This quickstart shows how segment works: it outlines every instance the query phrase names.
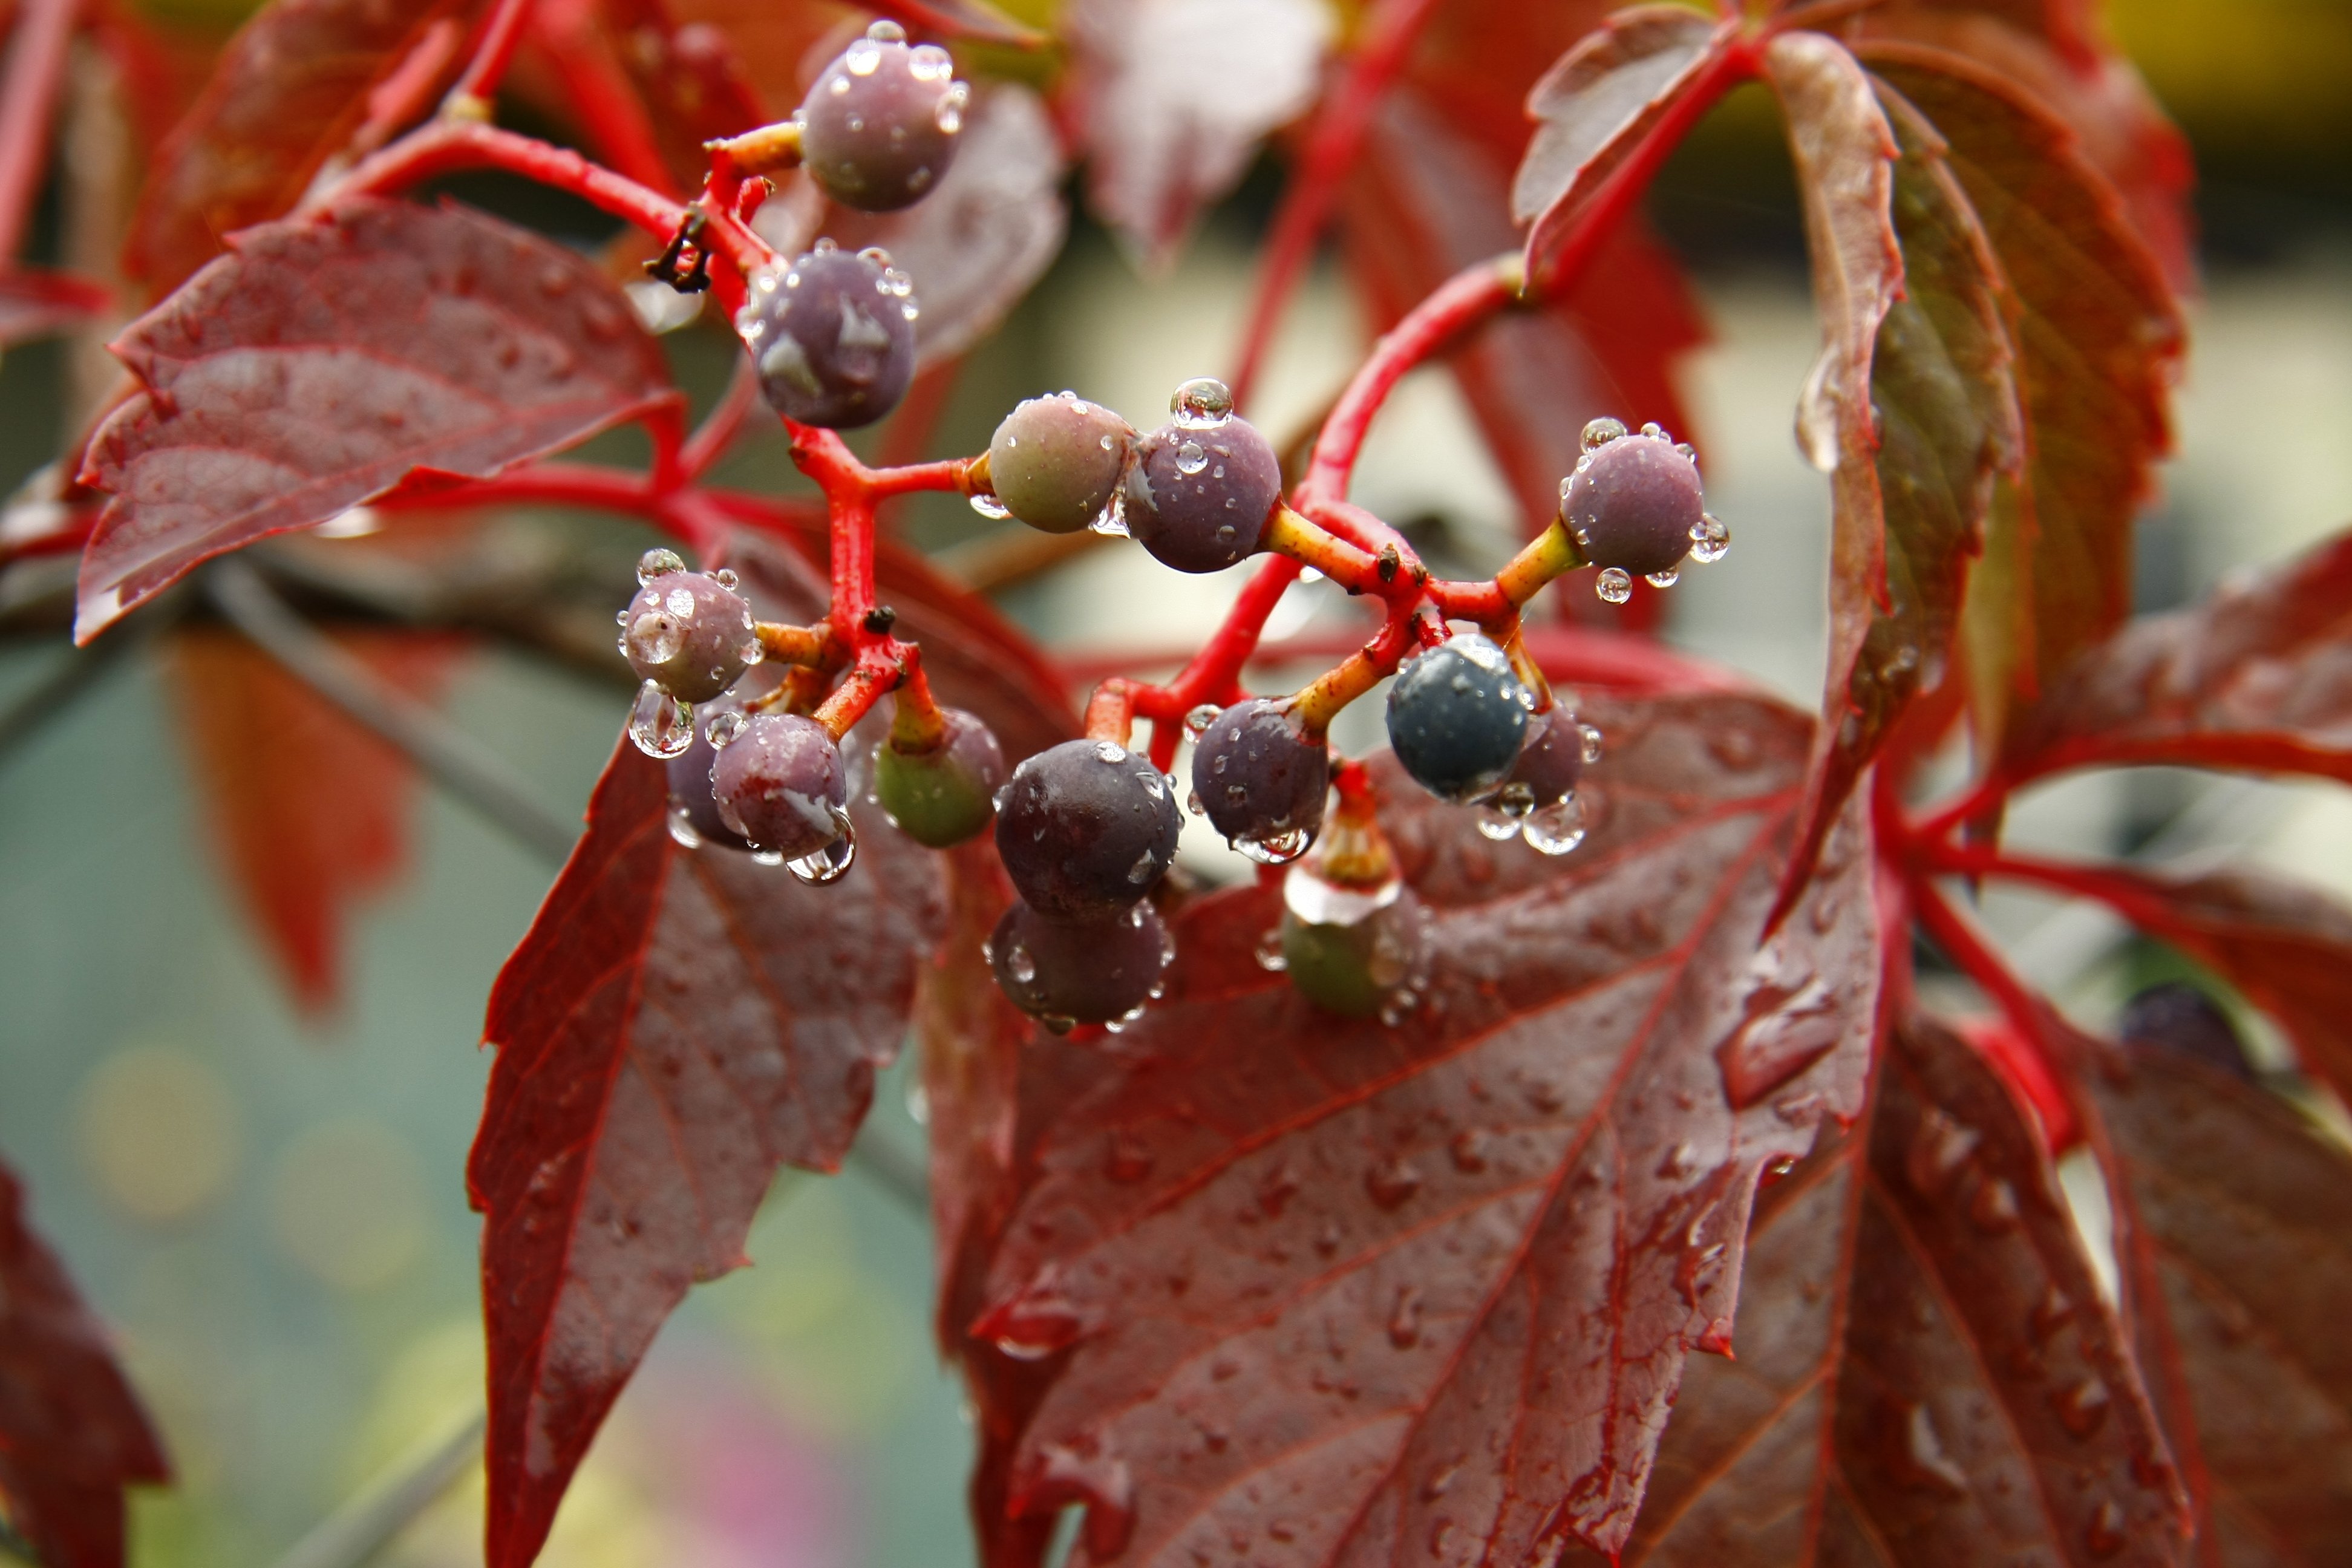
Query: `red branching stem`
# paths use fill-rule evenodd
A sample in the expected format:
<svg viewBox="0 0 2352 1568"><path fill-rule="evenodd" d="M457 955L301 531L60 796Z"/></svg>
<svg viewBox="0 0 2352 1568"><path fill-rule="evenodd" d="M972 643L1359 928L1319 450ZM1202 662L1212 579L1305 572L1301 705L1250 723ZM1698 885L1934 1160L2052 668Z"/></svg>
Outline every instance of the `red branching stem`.
<svg viewBox="0 0 2352 1568"><path fill-rule="evenodd" d="M678 477L687 482L699 479L724 456L761 401L758 377L748 356L737 360L728 388L681 447L677 458Z"/></svg>
<svg viewBox="0 0 2352 1568"><path fill-rule="evenodd" d="M2023 1050L1987 1053L1988 1059L2041 1114L2053 1150L2063 1150L2080 1125L2074 1108L2073 1076L2052 1039L2050 1005L2026 986L1982 934L1928 879L1916 876L1909 882L1910 900L1923 931L1995 1003Z"/></svg>
<svg viewBox="0 0 2352 1568"><path fill-rule="evenodd" d="M1360 42L1323 103L1270 229L1236 368L1229 381L1237 407L1245 402L1288 296L1309 259L1336 200L1340 183L1359 153L1380 100L1396 76L1426 20L1435 8L1434 0L1374 0L1363 22Z"/></svg>
<svg viewBox="0 0 2352 1568"><path fill-rule="evenodd" d="M1148 689L1136 681L1116 677L1102 682L1090 697L1083 717L1084 733L1090 738L1127 744L1130 738L1139 696Z"/></svg>
<svg viewBox="0 0 2352 1568"><path fill-rule="evenodd" d="M643 184L605 168L572 151L488 125L461 121L436 121L362 162L339 181L304 204L304 211L318 212L337 197L357 194L393 194L446 174L478 168L499 168L568 192L665 241L674 235L688 209Z"/></svg>
<svg viewBox="0 0 2352 1568"><path fill-rule="evenodd" d="M2146 911L2124 895L2126 888L2097 868L2004 851L1994 846L1953 845L1940 840L1922 840L1914 844L1914 851L1922 863L1937 870L1969 876L1990 876L2033 883L2054 890L2106 902L2124 915L2135 918Z"/></svg>
<svg viewBox="0 0 2352 1568"><path fill-rule="evenodd" d="M657 190L671 190L674 180L660 151L646 108L605 41L603 20L590 0L539 0L530 16L534 41L560 77L577 113L577 123L607 163L643 184Z"/></svg>
<svg viewBox="0 0 2352 1568"><path fill-rule="evenodd" d="M1443 284L1381 337L1342 394L1323 426L1295 501L1299 510L1320 520L1326 503L1343 501L1354 466L1372 420L1399 380L1472 324L1518 301L1519 257L1514 252L1473 263Z"/></svg>
<svg viewBox="0 0 2352 1568"><path fill-rule="evenodd" d="M471 58L444 100L443 113L470 120L487 120L490 100L503 79L533 8L534 0L497 0Z"/></svg>
<svg viewBox="0 0 2352 1568"><path fill-rule="evenodd" d="M46 169L52 112L62 79L66 51L76 20L76 0L20 0L5 73L0 79L0 262L14 258Z"/></svg>
<svg viewBox="0 0 2352 1568"><path fill-rule="evenodd" d="M2018 782L1996 765L1987 775L1958 798L1912 824L1908 836L1918 840L1940 840L1948 837L1954 830L1994 809L2015 789Z"/></svg>

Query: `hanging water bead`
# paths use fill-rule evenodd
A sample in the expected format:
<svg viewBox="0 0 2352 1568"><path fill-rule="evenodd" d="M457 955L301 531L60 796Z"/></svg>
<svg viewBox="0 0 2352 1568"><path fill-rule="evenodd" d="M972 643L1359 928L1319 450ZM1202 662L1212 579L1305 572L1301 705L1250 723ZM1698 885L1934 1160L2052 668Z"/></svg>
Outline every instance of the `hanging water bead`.
<svg viewBox="0 0 2352 1568"><path fill-rule="evenodd" d="M1632 576L1622 568L1609 567L1601 572L1596 579L1595 591L1600 599L1612 605L1622 605L1630 599L1632 592Z"/></svg>
<svg viewBox="0 0 2352 1568"><path fill-rule="evenodd" d="M705 737L713 749L722 749L740 733L745 722L745 717L739 709L730 708L713 716L704 727Z"/></svg>
<svg viewBox="0 0 2352 1568"><path fill-rule="evenodd" d="M647 551L641 556L636 568L636 577L641 585L648 585L657 577L686 571L686 563L680 555L673 550L657 547Z"/></svg>
<svg viewBox="0 0 2352 1568"><path fill-rule="evenodd" d="M1012 517L1013 512L992 492L976 491L969 497L969 505L978 514L992 521L1003 521Z"/></svg>
<svg viewBox="0 0 2352 1568"><path fill-rule="evenodd" d="M1627 428L1622 421L1612 417L1601 416L1590 421L1583 429L1580 438L1580 447L1585 453L1591 453L1606 444L1627 435Z"/></svg>
<svg viewBox="0 0 2352 1568"><path fill-rule="evenodd" d="M1703 514L1701 521L1691 529L1691 559L1702 563L1712 563L1721 560L1727 552L1730 534L1727 525L1710 514Z"/></svg>
<svg viewBox="0 0 2352 1568"><path fill-rule="evenodd" d="M1646 574L1644 579L1654 587L1664 589L1673 587L1678 580L1679 573L1678 568L1668 568L1664 570Z"/></svg>
<svg viewBox="0 0 2352 1568"><path fill-rule="evenodd" d="M688 704L671 696L658 682L649 679L644 682L633 705L627 727L631 739L644 753L662 760L677 756L692 745L694 735L693 710Z"/></svg>
<svg viewBox="0 0 2352 1568"><path fill-rule="evenodd" d="M1523 841L1541 854L1556 857L1576 850L1587 836L1586 815L1580 795L1571 795L1562 800L1531 811L1518 825Z"/></svg>
<svg viewBox="0 0 2352 1568"><path fill-rule="evenodd" d="M1207 429L1222 424L1233 414L1234 400L1230 390L1224 383L1213 377L1200 377L1186 381L1177 388L1171 400L1171 411L1177 425L1187 429Z"/></svg>
<svg viewBox="0 0 2352 1568"><path fill-rule="evenodd" d="M804 857L784 862L785 868L797 880L812 886L823 886L837 880L851 869L856 858L856 836L854 824L846 812L835 806L833 815L837 834L833 840Z"/></svg>

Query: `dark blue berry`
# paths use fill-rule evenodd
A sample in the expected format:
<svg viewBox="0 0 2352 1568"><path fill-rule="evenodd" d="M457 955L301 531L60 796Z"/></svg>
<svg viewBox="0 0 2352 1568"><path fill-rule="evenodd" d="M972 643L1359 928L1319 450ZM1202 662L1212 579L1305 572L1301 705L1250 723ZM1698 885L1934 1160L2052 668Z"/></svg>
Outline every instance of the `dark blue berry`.
<svg viewBox="0 0 2352 1568"><path fill-rule="evenodd" d="M1502 784L1515 763L1528 727L1533 696L1513 671L1505 652L1485 637L1469 633L1413 657L1400 669L1388 699L1387 720L1391 748L1407 773L1433 794L1455 803L1474 800Z"/></svg>
<svg viewBox="0 0 2352 1568"><path fill-rule="evenodd" d="M1306 848L1321 824L1329 784L1329 753L1322 736L1309 736L1288 705L1258 697L1226 709L1214 719L1197 742L1192 766L1192 790L1200 810L1222 835L1262 859L1286 860Z"/></svg>

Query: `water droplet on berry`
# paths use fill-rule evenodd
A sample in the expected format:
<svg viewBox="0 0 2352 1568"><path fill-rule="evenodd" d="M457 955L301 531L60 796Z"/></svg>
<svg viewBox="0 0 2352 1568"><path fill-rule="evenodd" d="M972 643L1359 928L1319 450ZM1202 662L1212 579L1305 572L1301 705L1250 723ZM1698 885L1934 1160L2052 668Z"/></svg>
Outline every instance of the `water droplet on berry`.
<svg viewBox="0 0 2352 1568"><path fill-rule="evenodd" d="M739 735L746 721L744 716L739 711L729 710L720 712L710 719L705 727L705 737L715 750L723 748Z"/></svg>
<svg viewBox="0 0 2352 1568"><path fill-rule="evenodd" d="M1595 587L1596 594L1604 602L1614 605L1622 605L1630 599L1632 592L1632 577L1621 568L1610 567L1601 571L1598 575Z"/></svg>
<svg viewBox="0 0 2352 1568"><path fill-rule="evenodd" d="M1007 970L1016 981L1025 984L1034 981L1037 971L1034 957L1025 947L1016 944L1008 955L1006 963Z"/></svg>
<svg viewBox="0 0 2352 1568"><path fill-rule="evenodd" d="M1675 585L1678 579L1679 574L1676 568L1668 568L1662 571L1647 574L1646 580L1654 586L1661 589L1669 588Z"/></svg>
<svg viewBox="0 0 2352 1568"><path fill-rule="evenodd" d="M1583 429L1580 443L1585 452L1591 452L1626 435L1626 426L1615 417L1602 416L1590 421Z"/></svg>
<svg viewBox="0 0 2352 1568"><path fill-rule="evenodd" d="M1127 879L1130 884L1140 887L1146 885L1160 873L1160 868L1157 859L1151 852L1148 850L1139 855L1129 869Z"/></svg>
<svg viewBox="0 0 2352 1568"><path fill-rule="evenodd" d="M1114 742L1107 740L1095 742L1094 752L1098 760L1108 763L1118 763L1125 761L1128 754L1124 747Z"/></svg>
<svg viewBox="0 0 2352 1568"><path fill-rule="evenodd" d="M1207 464L1206 454L1197 442L1187 440L1179 447L1174 463L1180 472L1189 475L1199 474Z"/></svg>
<svg viewBox="0 0 2352 1568"><path fill-rule="evenodd" d="M690 850L699 848L703 841L685 808L673 805L668 813L667 825L670 837L681 847Z"/></svg>
<svg viewBox="0 0 2352 1568"><path fill-rule="evenodd" d="M692 620L697 608L696 598L689 589L678 588L670 591L666 599L667 606L672 615L686 620Z"/></svg>
<svg viewBox="0 0 2352 1568"><path fill-rule="evenodd" d="M1104 536L1124 538L1129 536L1129 530L1125 516L1122 492L1115 489L1103 509L1088 525L1089 531Z"/></svg>
<svg viewBox="0 0 2352 1568"><path fill-rule="evenodd" d="M633 706L627 727L632 740L646 754L665 759L681 754L691 745L693 738L693 718L691 707L673 697L656 682L649 679L643 683Z"/></svg>
<svg viewBox="0 0 2352 1568"><path fill-rule="evenodd" d="M931 44L925 44L915 48L911 53L908 64L909 73L919 80L946 80L951 77L953 69L952 58L945 49Z"/></svg>
<svg viewBox="0 0 2352 1568"><path fill-rule="evenodd" d="M754 862L763 867L773 868L782 867L784 863L784 857L779 852L753 846L750 852Z"/></svg>
<svg viewBox="0 0 2352 1568"><path fill-rule="evenodd" d="M1002 521L1011 517L1012 513L992 493L977 492L969 497L969 504L975 512L992 521Z"/></svg>
<svg viewBox="0 0 2352 1568"><path fill-rule="evenodd" d="M1284 882L1285 907L1300 921L1310 925L1354 926L1397 901L1404 891L1402 879L1392 879L1372 889L1341 887L1319 875L1308 864L1294 864Z"/></svg>
<svg viewBox="0 0 2352 1568"><path fill-rule="evenodd" d="M738 650L738 658L746 668L763 662L766 656L763 645L755 637L740 646Z"/></svg>
<svg viewBox="0 0 2352 1568"><path fill-rule="evenodd" d="M1696 455L1695 447L1687 442L1675 443L1675 449L1678 455L1686 460L1695 462Z"/></svg>
<svg viewBox="0 0 2352 1568"><path fill-rule="evenodd" d="M1661 426L1655 422L1644 422L1641 428L1641 434L1644 437L1654 439L1664 439L1667 434Z"/></svg>
<svg viewBox="0 0 2352 1568"><path fill-rule="evenodd" d="M1597 728L1590 724L1580 723L1578 727L1580 735L1581 746L1580 753L1582 762L1587 764L1598 763L1602 758L1604 745L1604 734Z"/></svg>
<svg viewBox="0 0 2352 1568"><path fill-rule="evenodd" d="M956 135L962 130L964 110L969 102L970 89L965 84L959 82L952 85L941 98L934 112L934 122L942 134Z"/></svg>
<svg viewBox="0 0 2352 1568"><path fill-rule="evenodd" d="M1208 376L1186 381L1178 387L1171 401L1171 410L1176 425L1185 429L1207 429L1222 424L1232 415L1233 400L1230 389L1221 381Z"/></svg>
<svg viewBox="0 0 2352 1568"><path fill-rule="evenodd" d="M1154 800L1165 798L1167 792L1166 777L1154 772L1147 772L1139 775L1139 781L1146 794Z"/></svg>
<svg viewBox="0 0 2352 1568"><path fill-rule="evenodd" d="M902 26L894 20L884 18L877 20L870 25L865 35L866 38L881 43L903 43L907 36Z"/></svg>
<svg viewBox="0 0 2352 1568"><path fill-rule="evenodd" d="M1727 526L1710 514L1703 514L1699 522L1689 531L1692 542L1691 558L1701 563L1712 563L1721 560L1727 553L1729 536Z"/></svg>
<svg viewBox="0 0 2352 1568"><path fill-rule="evenodd" d="M828 237L816 238L812 247L813 253L822 255L831 254L837 251L839 247L837 242Z"/></svg>
<svg viewBox="0 0 2352 1568"><path fill-rule="evenodd" d="M1313 835L1306 829L1297 828L1259 838L1244 837L1232 840L1233 847L1255 862L1265 865L1285 865L1296 859L1312 844Z"/></svg>
<svg viewBox="0 0 2352 1568"><path fill-rule="evenodd" d="M656 666L666 664L677 656L683 645L685 629L678 617L659 609L646 609L632 619L621 641L621 651L636 664Z"/></svg>
<svg viewBox="0 0 2352 1568"><path fill-rule="evenodd" d="M842 63L845 69L853 76L871 76L878 67L882 57L881 46L870 37L854 42L843 55Z"/></svg>
<svg viewBox="0 0 2352 1568"><path fill-rule="evenodd" d="M1197 741L1215 721L1220 710L1214 704L1202 703L1192 710L1185 715L1184 727L1189 737Z"/></svg>
<svg viewBox="0 0 2352 1568"><path fill-rule="evenodd" d="M1528 847L1546 856L1561 856L1573 851L1582 843L1588 833L1586 816L1581 800L1572 794L1559 801L1534 809L1520 825L1521 836Z"/></svg>
<svg viewBox="0 0 2352 1568"><path fill-rule="evenodd" d="M1255 960L1260 968L1271 973L1282 973L1287 968L1287 963L1282 942L1282 934L1278 927L1269 929L1262 933L1255 948Z"/></svg>
<svg viewBox="0 0 2352 1568"><path fill-rule="evenodd" d="M856 838L854 825L846 813L838 807L834 807L834 818L837 835L833 841L808 855L788 862L786 868L798 880L810 885L824 885L838 879L849 871L856 858Z"/></svg>
<svg viewBox="0 0 2352 1568"><path fill-rule="evenodd" d="M1521 827L1520 818L1505 810L1498 803L1490 802L1475 807L1475 826L1481 836L1492 841L1503 842L1519 835Z"/></svg>
<svg viewBox="0 0 2352 1568"><path fill-rule="evenodd" d="M1205 808L1198 790L1189 792L1185 804L1190 813L1196 816L1205 816Z"/></svg>
<svg viewBox="0 0 2352 1568"><path fill-rule="evenodd" d="M738 574L732 568L720 568L712 574L713 580L719 586L732 592L739 586L740 579Z"/></svg>
<svg viewBox="0 0 2352 1568"><path fill-rule="evenodd" d="M647 551L641 556L636 568L637 579L641 585L649 584L656 577L685 571L685 563L677 552L665 548L656 548Z"/></svg>

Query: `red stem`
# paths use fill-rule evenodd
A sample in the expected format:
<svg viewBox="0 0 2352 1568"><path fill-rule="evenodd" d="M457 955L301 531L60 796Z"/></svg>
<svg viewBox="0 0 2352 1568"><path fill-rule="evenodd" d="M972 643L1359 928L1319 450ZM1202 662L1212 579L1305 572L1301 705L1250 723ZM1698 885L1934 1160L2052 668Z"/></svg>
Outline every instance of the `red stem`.
<svg viewBox="0 0 2352 1568"><path fill-rule="evenodd" d="M1244 404L1287 298L1308 260L1336 200L1340 182L1358 155L1380 100L1397 75L1434 5L1434 0L1375 0L1364 21L1359 46L1325 101L1273 223L1231 387L1236 406Z"/></svg>
<svg viewBox="0 0 2352 1568"><path fill-rule="evenodd" d="M748 355L738 359L726 391L680 447L677 458L678 479L688 482L698 479L721 458L741 431L752 411L762 402L757 374Z"/></svg>
<svg viewBox="0 0 2352 1568"><path fill-rule="evenodd" d="M0 263L13 259L47 169L50 121L62 79L66 51L74 27L77 0L21 0L4 77L0 77Z"/></svg>
<svg viewBox="0 0 2352 1568"><path fill-rule="evenodd" d="M458 121L436 121L362 162L329 189L306 201L303 210L315 213L340 196L353 194L391 194L446 174L478 168L500 168L570 193L667 242L685 218L688 208L636 181L605 168L572 151L480 123Z"/></svg>
<svg viewBox="0 0 2352 1568"><path fill-rule="evenodd" d="M562 80L577 112L579 126L608 163L642 184L665 192L674 188L673 177L660 152L650 118L635 89L613 55L599 18L586 0L543 0L533 15L533 37Z"/></svg>
<svg viewBox="0 0 2352 1568"><path fill-rule="evenodd" d="M444 100L444 112L472 117L486 116L488 106L509 65L524 26L533 10L533 0L498 0L472 58Z"/></svg>
<svg viewBox="0 0 2352 1568"><path fill-rule="evenodd" d="M2028 988L1974 926L1925 878L1914 877L1908 884L1913 906L1925 933L1994 1001L2024 1049L2019 1052L1985 1053L1990 1060L2041 1113L2053 1152L2063 1151L2079 1131L2080 1117L2074 1106L2073 1075L2052 1044L2050 1004Z"/></svg>

